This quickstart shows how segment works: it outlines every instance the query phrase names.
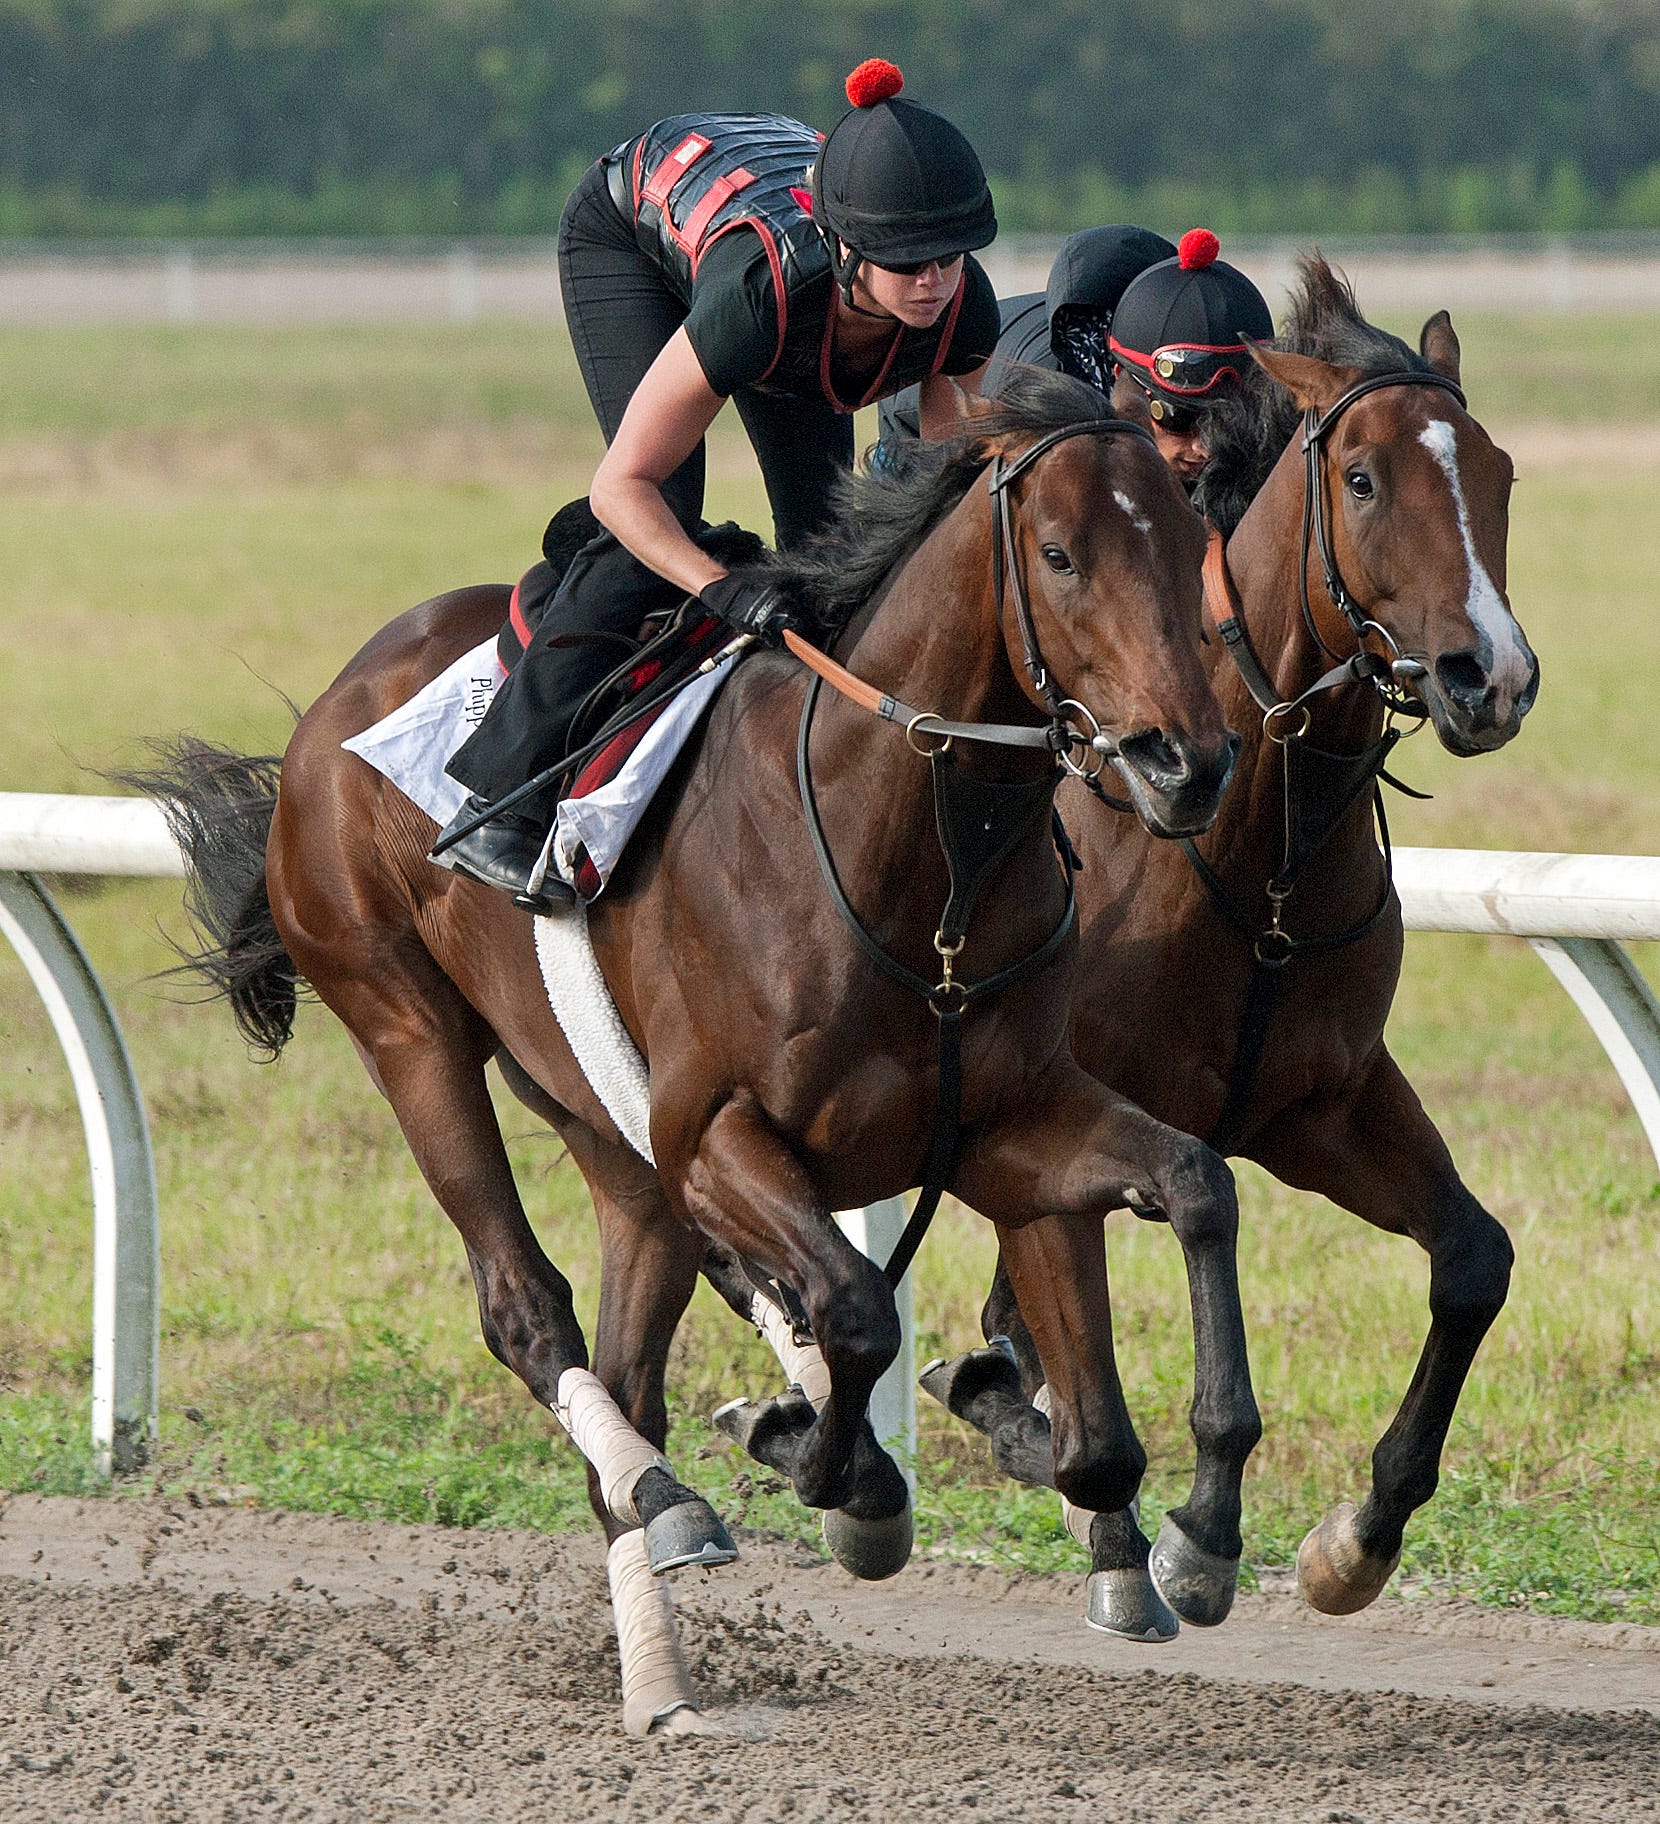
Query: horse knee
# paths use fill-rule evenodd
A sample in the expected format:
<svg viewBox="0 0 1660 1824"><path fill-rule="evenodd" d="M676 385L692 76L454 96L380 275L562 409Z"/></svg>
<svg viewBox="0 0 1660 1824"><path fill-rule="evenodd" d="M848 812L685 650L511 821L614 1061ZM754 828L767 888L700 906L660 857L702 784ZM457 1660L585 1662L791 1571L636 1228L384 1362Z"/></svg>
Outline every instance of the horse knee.
<svg viewBox="0 0 1660 1824"><path fill-rule="evenodd" d="M1224 1159L1201 1142L1191 1141L1181 1148L1159 1185L1169 1223L1184 1249L1235 1245L1238 1229L1238 1203L1234 1175Z"/></svg>
<svg viewBox="0 0 1660 1824"><path fill-rule="evenodd" d="M1054 1485L1075 1507L1101 1512L1117 1512L1128 1508L1138 1492L1148 1460L1138 1440L1133 1435L1106 1445L1079 1436L1056 1440L1054 1447Z"/></svg>
<svg viewBox="0 0 1660 1824"><path fill-rule="evenodd" d="M819 1297L806 1297L812 1328L827 1359L846 1371L878 1378L898 1355L902 1340L898 1311L891 1287L880 1267L856 1254L850 1271Z"/></svg>
<svg viewBox="0 0 1660 1824"><path fill-rule="evenodd" d="M552 1404L560 1375L568 1368L588 1366L587 1348L575 1314L570 1285L549 1262L535 1282L513 1284L489 1262L470 1254L483 1339L491 1354L524 1382L540 1405Z"/></svg>
<svg viewBox="0 0 1660 1824"><path fill-rule="evenodd" d="M1462 1329L1475 1327L1484 1333L1505 1305L1515 1253L1507 1232L1497 1220L1465 1193L1468 1203L1468 1218L1445 1251L1433 1252L1429 1304L1433 1321Z"/></svg>

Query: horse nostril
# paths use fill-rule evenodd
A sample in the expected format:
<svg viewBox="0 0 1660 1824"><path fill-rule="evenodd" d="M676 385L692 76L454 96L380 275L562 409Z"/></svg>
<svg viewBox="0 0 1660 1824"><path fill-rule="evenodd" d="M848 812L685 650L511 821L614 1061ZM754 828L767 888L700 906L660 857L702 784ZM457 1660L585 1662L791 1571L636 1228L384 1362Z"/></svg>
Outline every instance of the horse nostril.
<svg viewBox="0 0 1660 1824"><path fill-rule="evenodd" d="M1471 651L1441 656L1434 662L1437 681L1445 695L1467 710L1478 709L1493 689L1487 670Z"/></svg>
<svg viewBox="0 0 1660 1824"><path fill-rule="evenodd" d="M1537 697L1540 683L1540 668L1538 660L1534 657L1529 680L1517 700L1517 711L1520 716L1525 716L1531 709Z"/></svg>
<svg viewBox="0 0 1660 1824"><path fill-rule="evenodd" d="M1191 772L1188 762L1182 751L1157 727L1129 736L1120 745L1120 755L1152 785L1161 790L1170 790L1185 782Z"/></svg>

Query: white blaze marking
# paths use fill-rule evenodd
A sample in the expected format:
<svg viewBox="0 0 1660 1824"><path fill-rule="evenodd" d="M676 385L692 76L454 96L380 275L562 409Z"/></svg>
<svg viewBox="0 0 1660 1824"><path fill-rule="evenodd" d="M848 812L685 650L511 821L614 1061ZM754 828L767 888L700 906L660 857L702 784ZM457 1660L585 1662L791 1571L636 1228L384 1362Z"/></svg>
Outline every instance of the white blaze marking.
<svg viewBox="0 0 1660 1824"><path fill-rule="evenodd" d="M1419 436L1419 442L1428 450L1448 477L1469 572L1469 584L1465 610L1469 619L1491 650L1490 674L1495 682L1517 696L1530 680L1532 669L1519 627L1477 555L1456 459L1456 433L1450 421L1431 419Z"/></svg>
<svg viewBox="0 0 1660 1824"><path fill-rule="evenodd" d="M1124 491L1115 489L1113 497L1115 501L1130 519L1133 525L1146 536L1151 536L1152 528L1150 520L1142 514L1134 502Z"/></svg>

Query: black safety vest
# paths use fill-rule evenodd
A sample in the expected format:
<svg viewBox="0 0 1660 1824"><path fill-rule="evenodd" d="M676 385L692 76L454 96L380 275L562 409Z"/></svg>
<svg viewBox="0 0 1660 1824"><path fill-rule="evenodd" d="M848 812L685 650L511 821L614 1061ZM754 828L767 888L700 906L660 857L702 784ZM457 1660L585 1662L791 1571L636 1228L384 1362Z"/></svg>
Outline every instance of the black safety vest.
<svg viewBox="0 0 1660 1824"><path fill-rule="evenodd" d="M701 259L715 240L740 227L757 232L771 268L777 309L777 344L772 364L755 386L765 393L825 399L839 410L850 412L941 370L948 355L967 284L966 269L953 302L928 330L904 329L894 340L883 368L861 398L838 398L830 369L835 276L829 243L812 217L811 172L823 136L801 123L779 114L722 114L670 116L615 150L605 162L612 199L630 212L641 249L657 264L675 295L688 305Z"/></svg>

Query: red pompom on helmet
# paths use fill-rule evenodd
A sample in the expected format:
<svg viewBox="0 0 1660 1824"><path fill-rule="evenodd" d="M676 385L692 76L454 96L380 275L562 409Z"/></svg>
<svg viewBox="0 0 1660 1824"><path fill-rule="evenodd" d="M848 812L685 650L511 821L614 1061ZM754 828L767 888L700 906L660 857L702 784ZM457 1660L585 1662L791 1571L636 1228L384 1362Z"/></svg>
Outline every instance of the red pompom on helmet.
<svg viewBox="0 0 1660 1824"><path fill-rule="evenodd" d="M964 134L943 117L900 93L904 79L898 67L875 57L860 64L846 80L850 108L824 138L812 172L813 219L842 245L840 253L832 246L839 287L847 301L861 260L893 270L952 260L987 245L997 233L995 211L983 167Z"/></svg>
<svg viewBox="0 0 1660 1824"><path fill-rule="evenodd" d="M904 76L896 65L882 58L870 58L858 65L847 78L845 90L849 103L856 108L869 108L898 95L904 87Z"/></svg>
<svg viewBox="0 0 1660 1824"><path fill-rule="evenodd" d="M1214 232L1203 228L1195 228L1184 234L1178 244L1178 256L1181 269L1185 271L1197 271L1209 266L1217 259L1220 247L1219 240Z"/></svg>

